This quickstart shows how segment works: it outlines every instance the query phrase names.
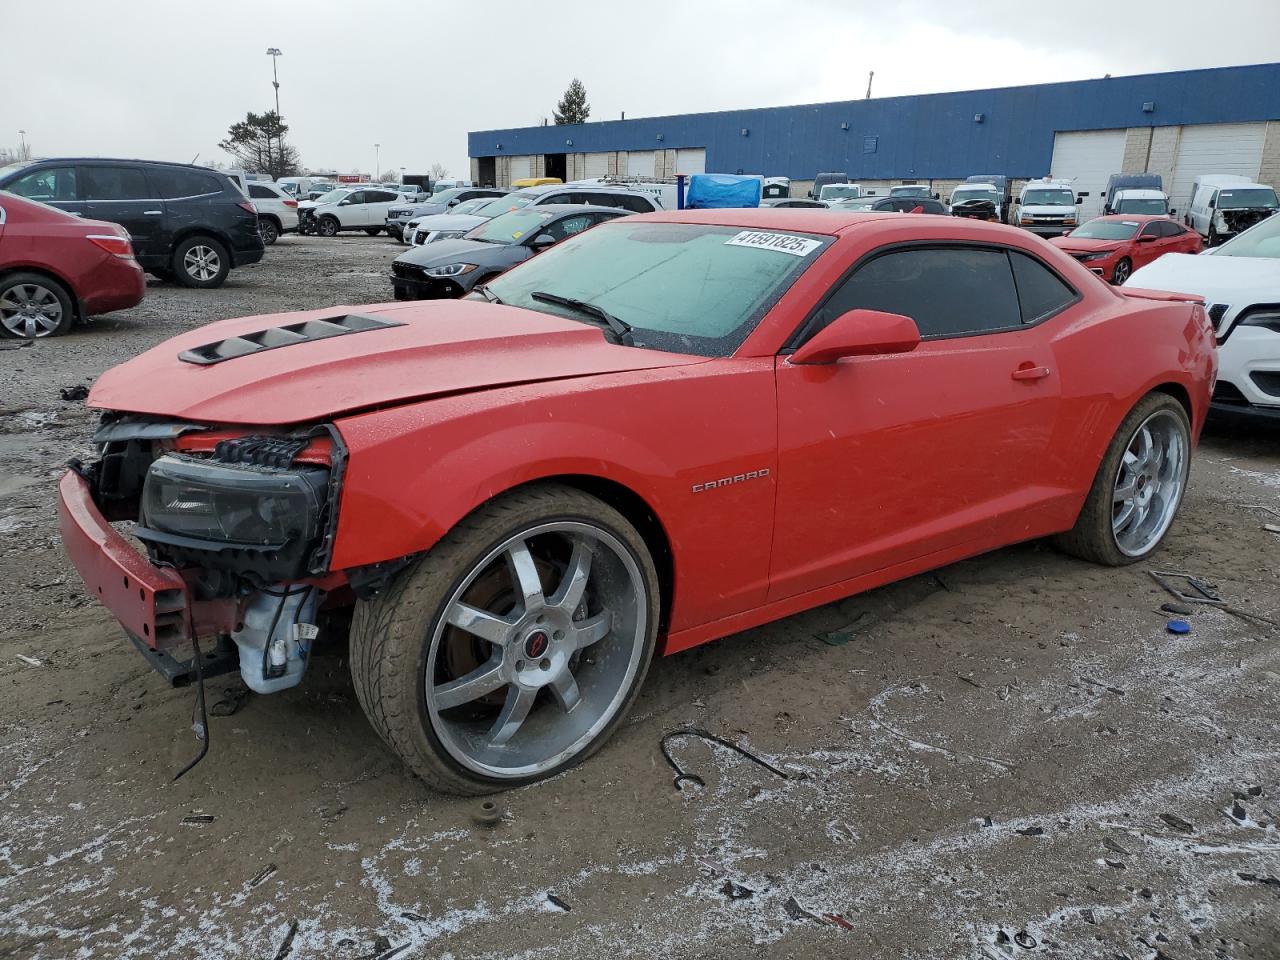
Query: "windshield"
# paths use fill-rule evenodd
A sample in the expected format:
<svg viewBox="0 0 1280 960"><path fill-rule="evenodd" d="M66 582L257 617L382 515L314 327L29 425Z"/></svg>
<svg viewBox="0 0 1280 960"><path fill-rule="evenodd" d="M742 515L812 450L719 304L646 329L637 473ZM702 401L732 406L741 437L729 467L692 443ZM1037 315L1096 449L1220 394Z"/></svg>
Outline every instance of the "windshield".
<svg viewBox="0 0 1280 960"><path fill-rule="evenodd" d="M1275 214L1246 230L1219 247L1207 252L1217 256L1235 256L1280 259L1280 214Z"/></svg>
<svg viewBox="0 0 1280 960"><path fill-rule="evenodd" d="M1274 190L1270 188L1250 188L1244 189L1234 188L1229 190L1221 190L1218 195L1217 208L1223 209L1260 208L1275 209L1278 205L1277 196Z"/></svg>
<svg viewBox="0 0 1280 960"><path fill-rule="evenodd" d="M1069 189L1055 188L1028 189L1023 195L1021 203L1025 206L1075 206L1075 195Z"/></svg>
<svg viewBox="0 0 1280 960"><path fill-rule="evenodd" d="M985 201L998 204L1000 200L1000 194L994 189L958 189L953 192L950 201L952 205L966 202Z"/></svg>
<svg viewBox="0 0 1280 960"><path fill-rule="evenodd" d="M474 198L461 202L453 207L450 212L453 214L471 214L490 202L491 198Z"/></svg>
<svg viewBox="0 0 1280 960"><path fill-rule="evenodd" d="M495 198L482 198L482 204L471 212L478 216L494 217L525 205L528 201L522 204L512 203L513 197L509 196Z"/></svg>
<svg viewBox="0 0 1280 960"><path fill-rule="evenodd" d="M870 209L876 201L875 198L856 198L837 201L830 203L829 209L842 211L851 210Z"/></svg>
<svg viewBox="0 0 1280 960"><path fill-rule="evenodd" d="M512 244L535 235L543 223L552 219L555 214L549 211L532 208L513 211L497 216L485 223L477 226L466 234L467 239L503 244Z"/></svg>
<svg viewBox="0 0 1280 960"><path fill-rule="evenodd" d="M927 186L905 185L891 188L891 195L897 197L931 197L931 194Z"/></svg>
<svg viewBox="0 0 1280 960"><path fill-rule="evenodd" d="M1087 223L1071 232L1070 237L1081 239L1113 240L1117 241L1130 239L1135 236L1140 226L1138 221L1120 221L1097 219Z"/></svg>
<svg viewBox="0 0 1280 960"><path fill-rule="evenodd" d="M1129 214L1160 215L1167 214L1167 205L1163 199L1153 198L1151 199L1123 199L1116 206L1116 213Z"/></svg>
<svg viewBox="0 0 1280 960"><path fill-rule="evenodd" d="M832 238L797 233L753 231L732 226L614 221L573 237L490 282L488 288L505 303L578 319L580 312L535 300L531 295L540 292L581 300L602 308L634 328L634 342L641 346L705 356L728 356L743 342L763 315L799 274L813 263Z"/></svg>
<svg viewBox="0 0 1280 960"><path fill-rule="evenodd" d="M832 200L846 198L856 198L860 196L860 186L849 184L830 184L822 187L820 192L819 199L824 200Z"/></svg>
<svg viewBox="0 0 1280 960"><path fill-rule="evenodd" d="M432 195L428 198L423 198L424 202L435 204L446 204L451 200L465 192L463 188L451 188L439 192Z"/></svg>
<svg viewBox="0 0 1280 960"><path fill-rule="evenodd" d="M433 185L432 192L434 194L438 194L451 189L456 189L456 181L438 181Z"/></svg>
<svg viewBox="0 0 1280 960"><path fill-rule="evenodd" d="M347 189L334 189L320 196L316 201L317 204L321 204L336 203L352 193L354 191Z"/></svg>

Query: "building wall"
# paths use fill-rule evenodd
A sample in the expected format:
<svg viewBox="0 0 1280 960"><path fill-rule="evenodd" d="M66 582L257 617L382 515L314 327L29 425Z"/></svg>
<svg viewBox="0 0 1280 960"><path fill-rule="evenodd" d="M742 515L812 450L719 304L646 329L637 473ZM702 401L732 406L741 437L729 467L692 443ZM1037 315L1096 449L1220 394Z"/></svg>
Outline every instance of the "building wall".
<svg viewBox="0 0 1280 960"><path fill-rule="evenodd" d="M660 149L660 176L673 174L675 148L706 147L708 171L790 176L793 180L811 179L820 170L846 170L852 178L886 180L898 177L920 179L962 178L975 170L995 168L1013 177L1034 177L1050 169L1055 131L1150 128L1153 164L1162 129L1185 124L1280 121L1280 63L986 90L590 123L568 127L535 127L470 133L470 156L511 156L560 152L567 135L584 153ZM1137 157L1143 134L1138 132L1132 145L1126 140L1126 165Z"/></svg>
<svg viewBox="0 0 1280 960"><path fill-rule="evenodd" d="M1280 188L1280 121L1272 121L1267 124L1259 177L1259 182Z"/></svg>

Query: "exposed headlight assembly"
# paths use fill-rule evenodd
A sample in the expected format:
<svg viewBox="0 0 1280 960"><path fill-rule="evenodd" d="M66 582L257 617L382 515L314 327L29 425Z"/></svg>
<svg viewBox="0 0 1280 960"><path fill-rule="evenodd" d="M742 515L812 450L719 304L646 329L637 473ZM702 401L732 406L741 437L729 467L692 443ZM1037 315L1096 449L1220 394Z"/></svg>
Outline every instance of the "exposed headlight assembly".
<svg viewBox="0 0 1280 960"><path fill-rule="evenodd" d="M1089 254L1080 259L1084 262L1097 261L1106 259L1114 254L1116 251L1106 251Z"/></svg>
<svg viewBox="0 0 1280 960"><path fill-rule="evenodd" d="M1251 311L1238 320L1236 326L1240 327L1245 326L1262 327L1280 334L1280 308L1274 307L1269 307Z"/></svg>
<svg viewBox="0 0 1280 960"><path fill-rule="evenodd" d="M435 278L448 278L460 276L471 272L477 269L478 265L467 263L453 263L441 266L425 268L424 271L427 276Z"/></svg>
<svg viewBox="0 0 1280 960"><path fill-rule="evenodd" d="M261 578L264 582L281 582L307 575L310 558L322 538L325 510L328 501L329 469L301 464L283 469L244 464L228 464L169 453L154 461L144 482L138 538L176 561L191 560L207 564L210 553L221 554L217 565Z"/></svg>
<svg viewBox="0 0 1280 960"><path fill-rule="evenodd" d="M467 231L438 231L430 237L429 242L435 242L440 240L461 238L464 237Z"/></svg>

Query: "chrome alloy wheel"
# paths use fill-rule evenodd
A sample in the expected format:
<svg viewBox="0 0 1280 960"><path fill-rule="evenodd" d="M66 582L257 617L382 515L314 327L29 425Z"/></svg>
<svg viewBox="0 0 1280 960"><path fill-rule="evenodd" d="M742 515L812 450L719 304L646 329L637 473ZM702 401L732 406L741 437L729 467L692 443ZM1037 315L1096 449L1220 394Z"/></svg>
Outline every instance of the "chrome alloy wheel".
<svg viewBox="0 0 1280 960"><path fill-rule="evenodd" d="M0 294L0 324L12 335L22 338L36 338L48 336L56 331L63 321L63 307L56 294L50 289L38 283L19 283Z"/></svg>
<svg viewBox="0 0 1280 960"><path fill-rule="evenodd" d="M191 277L201 282L208 282L217 276L221 268L220 255L213 248L203 244L196 244L188 249L183 258L183 267Z"/></svg>
<svg viewBox="0 0 1280 960"><path fill-rule="evenodd" d="M1113 487L1112 531L1117 546L1127 557L1143 556L1157 545L1173 521L1184 492L1188 475L1190 442L1184 421L1170 410L1160 410L1143 421L1132 436L1121 459Z"/></svg>
<svg viewBox="0 0 1280 960"><path fill-rule="evenodd" d="M582 751L607 729L627 698L646 649L648 600L646 583L630 550L607 530L588 522L560 521L536 525L509 538L475 564L450 595L436 624L427 653L424 696L431 727L450 757L466 769L492 778L525 778L547 772Z"/></svg>

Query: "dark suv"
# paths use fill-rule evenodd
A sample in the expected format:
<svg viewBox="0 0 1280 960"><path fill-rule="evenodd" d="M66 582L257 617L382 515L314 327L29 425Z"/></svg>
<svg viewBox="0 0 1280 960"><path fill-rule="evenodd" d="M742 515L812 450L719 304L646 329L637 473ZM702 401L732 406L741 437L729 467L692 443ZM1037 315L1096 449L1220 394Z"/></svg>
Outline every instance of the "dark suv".
<svg viewBox="0 0 1280 960"><path fill-rule="evenodd" d="M78 216L118 223L128 231L137 260L149 274L191 287L216 287L222 284L231 268L261 261L264 250L254 207L229 177L212 169L182 164L97 158L93 159L47 159L0 171L0 189L51 205Z"/></svg>

